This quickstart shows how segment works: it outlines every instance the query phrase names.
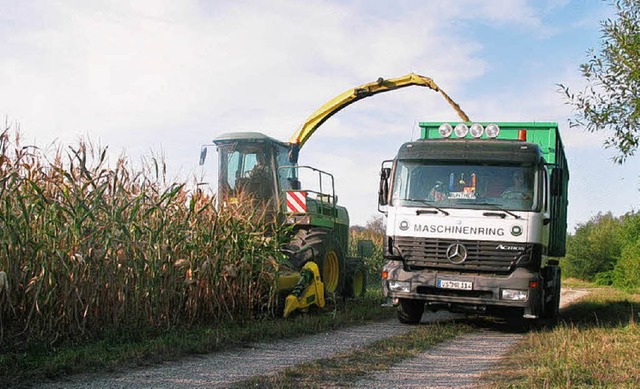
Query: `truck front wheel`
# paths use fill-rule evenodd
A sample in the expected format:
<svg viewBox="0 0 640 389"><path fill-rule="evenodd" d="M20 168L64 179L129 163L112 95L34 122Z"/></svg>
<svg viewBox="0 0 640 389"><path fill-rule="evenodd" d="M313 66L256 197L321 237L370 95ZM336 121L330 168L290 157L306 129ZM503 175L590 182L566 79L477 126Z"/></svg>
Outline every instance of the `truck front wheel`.
<svg viewBox="0 0 640 389"><path fill-rule="evenodd" d="M404 324L416 324L420 323L424 310L425 302L421 300L399 299L399 304L397 308L397 315L400 322Z"/></svg>

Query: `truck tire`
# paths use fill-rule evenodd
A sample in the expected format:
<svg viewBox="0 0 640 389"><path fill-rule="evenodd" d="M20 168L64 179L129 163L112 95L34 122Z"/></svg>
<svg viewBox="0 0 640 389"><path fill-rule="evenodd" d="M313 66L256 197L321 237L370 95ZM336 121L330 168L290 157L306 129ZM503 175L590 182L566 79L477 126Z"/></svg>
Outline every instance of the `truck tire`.
<svg viewBox="0 0 640 389"><path fill-rule="evenodd" d="M404 324L416 324L420 323L422 316L424 312L425 302L422 300L400 299L399 304L397 308L397 315L400 322Z"/></svg>
<svg viewBox="0 0 640 389"><path fill-rule="evenodd" d="M363 297L366 293L366 283L367 281L365 267L363 261L359 259L349 259L347 262L347 271L348 275L343 294L344 297L357 298Z"/></svg>
<svg viewBox="0 0 640 389"><path fill-rule="evenodd" d="M543 314L545 318L554 322L558 321L559 313L559 309L561 286L561 269L557 267L554 267L549 269L548 273L554 282L553 294L553 298L547 302L545 302L544 310Z"/></svg>
<svg viewBox="0 0 640 389"><path fill-rule="evenodd" d="M324 283L325 291L329 293L338 293L342 291L345 285L346 273L346 269L344 256L338 240L333 234L331 230L323 228L311 228L307 230L303 229L298 230L285 249L290 255L290 260L293 266L298 270L302 268L306 262L313 261L318 265L322 282Z"/></svg>

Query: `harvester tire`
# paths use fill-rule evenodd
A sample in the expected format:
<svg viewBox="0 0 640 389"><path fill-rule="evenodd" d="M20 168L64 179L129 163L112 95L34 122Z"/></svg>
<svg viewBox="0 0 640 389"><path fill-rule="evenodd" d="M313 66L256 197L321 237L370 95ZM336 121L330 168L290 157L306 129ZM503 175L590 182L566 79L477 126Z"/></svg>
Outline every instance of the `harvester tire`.
<svg viewBox="0 0 640 389"><path fill-rule="evenodd" d="M416 324L420 323L423 313L424 313L425 301L421 300L405 299L400 299L399 304L397 308L397 313L398 319L400 323L407 324Z"/></svg>
<svg viewBox="0 0 640 389"><path fill-rule="evenodd" d="M366 286L367 278L364 263L359 259L349 259L347 262L348 275L345 287L343 293L344 297L357 298L364 297L366 293Z"/></svg>
<svg viewBox="0 0 640 389"><path fill-rule="evenodd" d="M330 230L322 228L311 228L307 230L298 230L287 247L287 250L290 254L291 262L296 269L300 269L307 261L313 261L318 265L322 282L324 283L325 291L329 293L337 293L342 291L345 285L346 269L344 255L337 239Z"/></svg>

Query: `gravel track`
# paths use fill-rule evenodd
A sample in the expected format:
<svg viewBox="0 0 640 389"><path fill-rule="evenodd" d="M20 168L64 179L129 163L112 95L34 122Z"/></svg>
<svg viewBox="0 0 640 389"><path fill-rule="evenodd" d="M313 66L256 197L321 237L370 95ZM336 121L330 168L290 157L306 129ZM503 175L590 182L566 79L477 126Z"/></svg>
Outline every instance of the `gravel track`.
<svg viewBox="0 0 640 389"><path fill-rule="evenodd" d="M182 360L142 369L129 370L108 375L90 374L75 375L63 380L37 386L43 388L212 388L226 387L233 383L248 379L255 376L269 374L301 363L329 357L337 353L364 346L384 338L409 332L413 327L400 325L393 319L364 326L355 327L283 341L251 344L240 349L187 358ZM429 321L451 320L451 315L445 312L439 312L435 315L429 315Z"/></svg>
<svg viewBox="0 0 640 389"><path fill-rule="evenodd" d="M475 387L479 376L494 364L499 361L503 354L524 336L520 334L506 334L489 331L484 331L480 333L466 334L429 350L409 360L405 361L386 372L378 373L358 382L352 387L359 388L468 388Z"/></svg>
<svg viewBox="0 0 640 389"><path fill-rule="evenodd" d="M401 325L394 319L364 326L350 328L283 341L251 344L244 348L188 358L147 368L135 369L109 374L84 374L72 376L66 379L37 385L42 388L218 388L259 375L271 374L300 363L329 357L337 353L359 348L384 338L409 332L413 327ZM371 375L355 385L360 388L417 387L473 387L480 375L498 361L505 352L524 335L518 334L508 334L484 330L471 334L467 334L434 348L385 372ZM421 322L447 321L460 316L443 312L425 313ZM562 300L563 306L588 292L563 291ZM427 382L434 386L425 386Z"/></svg>
<svg viewBox="0 0 640 389"><path fill-rule="evenodd" d="M501 359L508 350L526 335L522 334L506 333L484 330L463 335L449 342L444 343L394 367L387 371L374 374L358 382L354 387L359 388L470 388L480 386L479 377ZM568 289L562 290L561 299L561 308L565 307L588 293L586 291Z"/></svg>

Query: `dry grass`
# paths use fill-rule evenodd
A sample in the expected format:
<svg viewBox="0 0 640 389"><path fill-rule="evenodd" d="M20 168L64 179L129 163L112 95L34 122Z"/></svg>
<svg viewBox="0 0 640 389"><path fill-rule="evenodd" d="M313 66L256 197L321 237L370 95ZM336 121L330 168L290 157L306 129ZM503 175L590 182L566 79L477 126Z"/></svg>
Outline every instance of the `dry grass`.
<svg viewBox="0 0 640 389"><path fill-rule="evenodd" d="M574 288L589 289L595 288L599 287L593 284L593 283L575 278L566 278L562 280L562 284L563 288Z"/></svg>
<svg viewBox="0 0 640 389"><path fill-rule="evenodd" d="M563 312L564 323L551 330L531 333L512 351L501 365L493 372L485 377L490 382L489 387L561 387L566 388L599 387L633 388L640 387L640 327L638 323L640 319L640 295L633 295L607 288L593 290L589 296Z"/></svg>

